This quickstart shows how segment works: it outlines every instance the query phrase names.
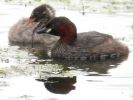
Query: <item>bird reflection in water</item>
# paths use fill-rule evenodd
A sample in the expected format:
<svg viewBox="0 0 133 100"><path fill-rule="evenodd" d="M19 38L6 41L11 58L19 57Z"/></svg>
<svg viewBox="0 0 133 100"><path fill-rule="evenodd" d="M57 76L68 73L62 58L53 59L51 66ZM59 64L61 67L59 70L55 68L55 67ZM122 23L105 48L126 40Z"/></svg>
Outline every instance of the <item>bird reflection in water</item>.
<svg viewBox="0 0 133 100"><path fill-rule="evenodd" d="M35 79L38 81L44 82L44 85L47 90L53 93L58 94L66 94L70 92L70 91L75 89L74 83L75 85L76 81L76 76L72 76L74 77L49 77L49 78L45 80L46 79Z"/></svg>
<svg viewBox="0 0 133 100"><path fill-rule="evenodd" d="M120 58L116 58L114 61L114 59L99 61L90 62L85 60L80 61L78 60L79 61L75 60L62 60L58 59L57 61L57 59L55 60L54 58L53 62L51 62L49 63L62 65L64 71L66 71L66 70L70 72L71 71L73 70L78 71L80 70L82 72L86 72L87 76L93 76L91 75L95 76L93 75L99 76L103 75L107 75L110 73L108 73L110 69L115 68L116 68L123 62L127 60L128 56L127 56ZM94 72L96 73L91 73Z"/></svg>

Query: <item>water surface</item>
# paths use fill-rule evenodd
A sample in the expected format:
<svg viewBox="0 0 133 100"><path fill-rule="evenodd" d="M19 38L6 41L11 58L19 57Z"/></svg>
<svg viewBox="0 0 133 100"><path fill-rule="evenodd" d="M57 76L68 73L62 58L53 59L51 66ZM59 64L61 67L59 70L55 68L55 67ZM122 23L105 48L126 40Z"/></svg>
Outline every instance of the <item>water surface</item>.
<svg viewBox="0 0 133 100"><path fill-rule="evenodd" d="M1 20L0 29L0 100L75 100L117 100L115 99L122 100L133 100L133 70L132 66L133 58L132 60L133 52L132 54L133 48L133 44L132 40L133 36L132 32L133 32L131 27L133 23L133 15L123 14L114 15L100 14L87 14L85 17L76 12L69 11L57 11L57 16L66 16L70 18L76 25L78 29L78 32L89 31L93 30L113 35L113 36L121 41L127 45L128 45L130 51L129 56L121 59L110 60L97 62L79 61L75 61L67 60L69 61L62 60L44 59L40 59L28 51L28 49L22 49L17 45L11 45L8 41L8 31L11 25L21 18L29 15L33 7L14 6L2 4L0 4L0 22ZM38 81L35 79L45 79L48 77L67 77L71 77L76 76L76 83L72 85L75 88L66 87L65 82L63 88L59 88L59 86L51 84L46 84L42 81Z"/></svg>

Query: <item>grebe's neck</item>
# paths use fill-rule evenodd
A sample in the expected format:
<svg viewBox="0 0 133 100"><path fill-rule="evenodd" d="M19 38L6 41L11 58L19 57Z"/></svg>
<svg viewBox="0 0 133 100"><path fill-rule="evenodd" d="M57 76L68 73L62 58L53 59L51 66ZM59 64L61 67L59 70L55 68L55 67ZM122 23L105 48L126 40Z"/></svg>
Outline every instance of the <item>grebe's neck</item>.
<svg viewBox="0 0 133 100"><path fill-rule="evenodd" d="M63 25L59 27L60 33L59 32L60 40L59 41L66 44L70 44L74 42L76 40L77 36L77 31L76 26L72 23L73 24L64 25L66 26Z"/></svg>
<svg viewBox="0 0 133 100"><path fill-rule="evenodd" d="M64 44L68 44L68 45L73 43L77 38L77 34L72 35L74 34L71 35L70 33L69 35L60 37L59 42L63 43Z"/></svg>
<svg viewBox="0 0 133 100"><path fill-rule="evenodd" d="M62 58L66 57L70 55L69 53L72 53L70 52L72 48L70 48L72 47L68 45L70 44L66 44L63 40L63 43L61 39L58 41L57 42L54 46L51 51L51 56L57 58Z"/></svg>

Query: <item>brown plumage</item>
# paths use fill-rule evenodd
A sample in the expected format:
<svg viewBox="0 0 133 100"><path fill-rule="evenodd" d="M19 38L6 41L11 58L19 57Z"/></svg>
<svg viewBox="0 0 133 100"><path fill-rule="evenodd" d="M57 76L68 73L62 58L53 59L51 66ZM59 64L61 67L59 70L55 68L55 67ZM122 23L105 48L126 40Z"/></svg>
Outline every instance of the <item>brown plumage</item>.
<svg viewBox="0 0 133 100"><path fill-rule="evenodd" d="M10 43L17 44L15 43L25 44L25 45L30 43L31 45L33 32L34 28L38 25L38 22L43 21L43 24L45 24L54 17L55 17L55 13L54 9L50 6L46 4L42 4L44 5L41 5L37 7L34 9L33 10L30 17L28 18L23 18L21 19L10 28L9 32L9 36L8 36ZM45 45L49 44L49 45L55 42L56 40L57 42L57 37L53 37L50 35L41 35L35 34L35 37L33 42L35 43L39 43L40 45L40 43Z"/></svg>
<svg viewBox="0 0 133 100"><path fill-rule="evenodd" d="M73 22L71 22L68 18L64 17L56 17L47 24L46 27L40 29L36 29L37 33L47 33L53 35L60 36L60 38L56 44L53 48L51 52L51 56L55 58L69 58L80 59L97 60L105 59L110 58L115 58L128 55L128 47L121 43L116 40L110 35L105 34L94 31L90 32L86 32L78 34L77 35L77 31L76 27Z"/></svg>

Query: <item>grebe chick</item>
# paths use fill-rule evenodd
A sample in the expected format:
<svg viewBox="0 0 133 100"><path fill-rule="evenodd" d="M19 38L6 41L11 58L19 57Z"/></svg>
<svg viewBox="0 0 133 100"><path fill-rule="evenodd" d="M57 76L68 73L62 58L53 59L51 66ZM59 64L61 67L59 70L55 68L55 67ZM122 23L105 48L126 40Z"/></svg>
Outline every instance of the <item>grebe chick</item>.
<svg viewBox="0 0 133 100"><path fill-rule="evenodd" d="M55 17L55 11L51 6L46 4L43 4L39 6L34 9L33 10L30 17L28 18L23 18L21 19L10 28L8 37L9 39L9 41L12 45L12 43L14 44L19 43L17 44L21 44L23 43L24 45L29 44L31 44L32 40L32 38L34 28L39 24L37 23L43 20L43 24L45 24L54 17ZM41 35L35 34L34 43L39 44L41 43L45 45L45 44L48 45L46 44L51 44L56 41L57 41L57 37L53 37L49 35ZM51 41L48 41L49 40Z"/></svg>
<svg viewBox="0 0 133 100"><path fill-rule="evenodd" d="M75 25L72 21L65 17L56 17L47 23L45 27L36 29L37 34L46 33L53 35L61 37L60 38L56 44L52 49L51 52L51 56L54 58L65 58L80 59L97 60L102 60L110 58L115 58L123 56L127 56L129 51L128 52L128 47L121 43L116 40L110 35L105 34L94 31L81 33L82 34L77 34L77 30Z"/></svg>

